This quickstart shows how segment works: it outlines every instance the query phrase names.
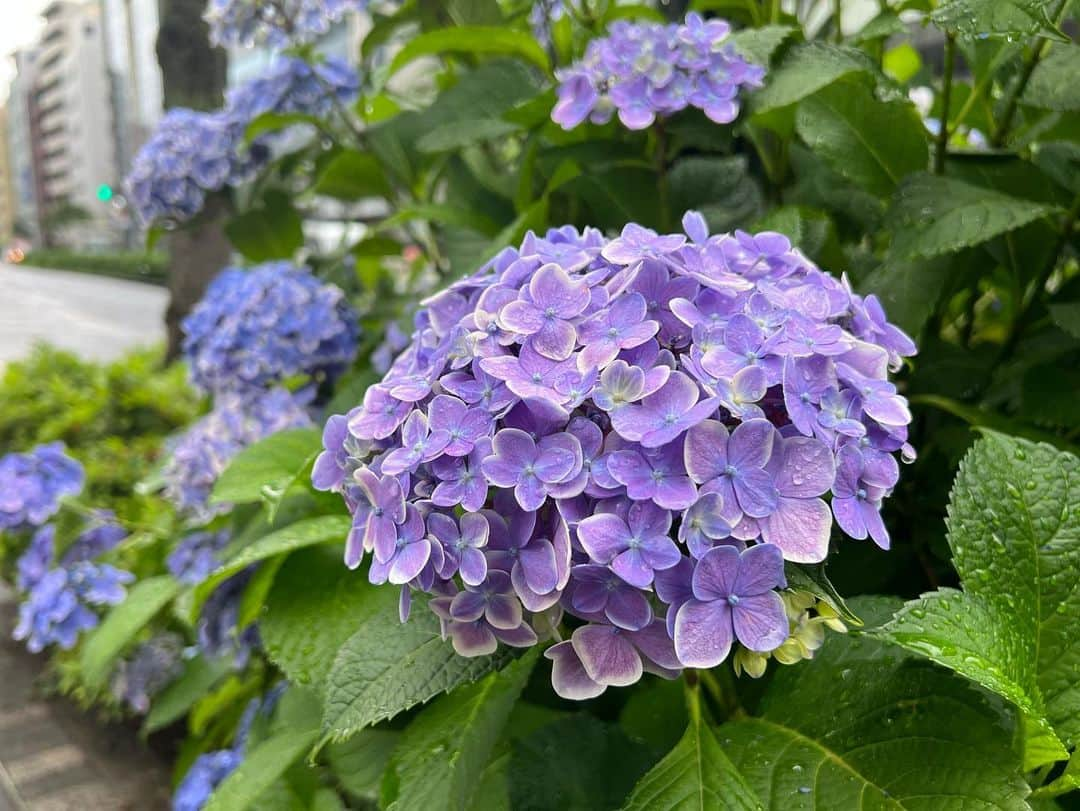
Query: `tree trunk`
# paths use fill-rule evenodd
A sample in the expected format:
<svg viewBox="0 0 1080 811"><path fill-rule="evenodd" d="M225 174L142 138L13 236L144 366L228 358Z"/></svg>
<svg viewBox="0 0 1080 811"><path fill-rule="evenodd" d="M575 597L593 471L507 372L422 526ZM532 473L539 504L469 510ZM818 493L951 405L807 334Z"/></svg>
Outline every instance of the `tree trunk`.
<svg viewBox="0 0 1080 811"><path fill-rule="evenodd" d="M224 51L210 46L207 26L202 17L207 0L159 0L159 30L156 46L157 58L162 70L164 107L169 108L179 106L212 111L222 105L226 76L226 59ZM169 235L168 287L171 299L165 316L168 342L167 362L179 357L181 339L180 322L201 298L209 282L229 261L232 251L222 229L230 211L224 195L210 195L202 213L192 222Z"/></svg>

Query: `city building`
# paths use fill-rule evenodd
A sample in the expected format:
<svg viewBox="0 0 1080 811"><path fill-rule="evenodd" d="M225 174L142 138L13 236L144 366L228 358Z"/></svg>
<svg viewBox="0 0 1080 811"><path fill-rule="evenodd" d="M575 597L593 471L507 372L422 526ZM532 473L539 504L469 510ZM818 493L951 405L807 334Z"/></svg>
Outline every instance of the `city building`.
<svg viewBox="0 0 1080 811"><path fill-rule="evenodd" d="M7 134L7 112L6 107L0 107L0 250L9 243L14 233L15 219L15 210L14 189L9 154Z"/></svg>
<svg viewBox="0 0 1080 811"><path fill-rule="evenodd" d="M24 236L35 242L40 240L37 168L35 160L31 130L31 114L32 92L36 76L37 60L37 49L29 48L14 53L17 73L10 86L7 108L7 124L6 128L7 154L11 169L11 179L14 196L14 218Z"/></svg>

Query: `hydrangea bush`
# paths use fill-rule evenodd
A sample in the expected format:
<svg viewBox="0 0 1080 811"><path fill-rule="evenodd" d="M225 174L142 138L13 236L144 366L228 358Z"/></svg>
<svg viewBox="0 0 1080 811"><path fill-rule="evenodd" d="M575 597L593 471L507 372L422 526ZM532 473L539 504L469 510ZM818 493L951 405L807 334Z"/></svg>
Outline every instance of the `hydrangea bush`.
<svg viewBox="0 0 1080 811"><path fill-rule="evenodd" d="M58 510L60 499L81 491L84 481L84 471L79 463L65 454L62 443L49 443L37 447L27 453L10 453L0 458L0 530L20 530L40 526Z"/></svg>
<svg viewBox="0 0 1080 811"><path fill-rule="evenodd" d="M69 433L49 433L53 407L15 451L64 436L86 467L92 498L66 499L52 485L12 501L0 559L22 592L25 640L50 648L60 690L185 737L175 776L174 807L418 808L663 809L695 804L757 808L945 805L1010 809L1072 801L1078 680L1076 385L1077 220L1071 6L1036 4L1014 16L989 3L894 4L858 15L845 4L727 4L721 20L712 4L561 2L377 3L212 0L206 14L218 43L267 45L266 71L229 90L221 111L169 116L132 173L133 210L156 232L186 227L212 196L237 256L187 323L186 369L210 410L149 458L140 497L160 502L149 518L117 506L77 433L92 418L73 406ZM141 394L115 398L133 427L146 418ZM22 399L0 397L1 436Z"/></svg>

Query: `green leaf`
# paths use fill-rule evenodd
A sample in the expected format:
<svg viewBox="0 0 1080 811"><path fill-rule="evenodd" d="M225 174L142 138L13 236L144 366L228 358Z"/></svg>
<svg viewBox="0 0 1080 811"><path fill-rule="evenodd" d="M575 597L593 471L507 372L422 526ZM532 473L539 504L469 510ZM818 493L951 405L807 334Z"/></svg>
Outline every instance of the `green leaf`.
<svg viewBox="0 0 1080 811"><path fill-rule="evenodd" d="M269 191L264 195L263 202L236 216L225 227L226 234L233 246L246 258L254 262L262 262L275 259L290 259L303 244L302 222L287 193L280 191Z"/></svg>
<svg viewBox="0 0 1080 811"><path fill-rule="evenodd" d="M1074 620L1080 610L1080 591L1074 587L1080 566L1080 513L1074 508L1080 501L1080 458L1044 445L987 431L966 456L953 486L948 513L948 541L964 591L942 590L908 603L882 632L898 643L960 673L1013 702L1038 725L1045 719L1069 749L1080 743L1080 626Z"/></svg>
<svg viewBox="0 0 1080 811"><path fill-rule="evenodd" d="M854 43L864 43L886 38L907 32L907 27L896 13L887 11L875 17L849 39Z"/></svg>
<svg viewBox="0 0 1080 811"><path fill-rule="evenodd" d="M1080 73L1080 46L1071 43L1053 48L1045 58L1037 64L1025 89L1022 99L1025 104L1045 109L1065 112L1080 110L1080 84L1076 81Z"/></svg>
<svg viewBox="0 0 1080 811"><path fill-rule="evenodd" d="M928 133L912 103L905 100L879 102L865 85L842 81L820 91L799 104L796 116L796 129L800 137L836 171L859 186L879 196L889 196L906 175L926 169L929 160Z"/></svg>
<svg viewBox="0 0 1080 811"><path fill-rule="evenodd" d="M996 236L1014 230L1056 210L1053 206L1011 196L949 178L922 173L907 178L898 190L889 215L894 229L892 251L899 258L932 257L984 242Z"/></svg>
<svg viewBox="0 0 1080 811"><path fill-rule="evenodd" d="M379 223L377 230L384 231L410 221L419 220L428 220L445 225L453 225L469 229L492 237L499 231L499 226L480 213L464 210L454 206L435 204L416 204L398 209L394 214Z"/></svg>
<svg viewBox="0 0 1080 811"><path fill-rule="evenodd" d="M763 206L762 196L759 188L749 173L745 157L740 156L726 157L694 157L681 158L671 169L669 175L671 210L679 215L689 209L700 210L714 233L727 231L757 217Z"/></svg>
<svg viewBox="0 0 1080 811"><path fill-rule="evenodd" d="M535 39L523 32L499 26L463 26L425 32L413 38L396 54L389 68L390 76L395 73L408 63L420 57L450 52L483 55L495 54L516 56L534 64L546 72L550 69L547 55Z"/></svg>
<svg viewBox="0 0 1080 811"><path fill-rule="evenodd" d="M226 656L208 660L200 655L188 661L182 674L153 699L153 704L143 724L143 732L148 734L167 726L186 714L197 701L212 688L215 683L231 670L231 663Z"/></svg>
<svg viewBox="0 0 1080 811"><path fill-rule="evenodd" d="M824 563L808 564L801 564L786 562L784 569L789 588L808 592L829 605L845 623L853 627L862 627L863 621L850 608L826 575Z"/></svg>
<svg viewBox="0 0 1080 811"><path fill-rule="evenodd" d="M312 462L321 449L320 433L312 427L282 431L269 436L241 450L230 462L215 483L210 499L210 503L247 503L264 500L275 505Z"/></svg>
<svg viewBox="0 0 1080 811"><path fill-rule="evenodd" d="M180 592L181 585L168 574L140 581L130 588L124 601L113 608L99 627L90 633L83 647L80 660L83 678L88 686L95 689L103 685L110 673L114 661L153 617Z"/></svg>
<svg viewBox="0 0 1080 811"><path fill-rule="evenodd" d="M356 630L358 622L371 615L387 616L397 606L397 595L394 589L371 586L363 570L349 570L343 563L340 549L312 548L289 555L283 568L278 574L270 591L260 623L260 636L269 657L288 677L292 683L321 689L337 652Z"/></svg>
<svg viewBox="0 0 1080 811"><path fill-rule="evenodd" d="M406 729L391 759L384 785L390 785L392 796L383 796L383 807L397 811L419 809L465 811L469 806L513 707L538 659L538 649L534 648L501 671L490 674L480 681L457 690L426 707Z"/></svg>
<svg viewBox="0 0 1080 811"><path fill-rule="evenodd" d="M973 39L992 37L1012 39L1036 35L1067 42L1068 38L1064 36L1047 14L1048 3L1044 0L946 0L931 13L930 18L938 27L964 38Z"/></svg>
<svg viewBox="0 0 1080 811"><path fill-rule="evenodd" d="M351 517L339 515L325 515L300 520L259 538L246 546L212 573L210 577L196 588L196 594L203 599L195 601L199 604L223 581L253 564L306 547L333 541L343 544L351 528Z"/></svg>
<svg viewBox="0 0 1080 811"><path fill-rule="evenodd" d="M204 807L204 811L243 811L256 805L261 795L275 783L312 745L318 737L318 729L294 728L263 741L246 753L242 764L217 787Z"/></svg>
<svg viewBox="0 0 1080 811"><path fill-rule="evenodd" d="M475 119L470 121L449 123L438 127L425 134L416 143L416 148L422 152L435 153L454 150L476 143L497 138L518 130L518 125L501 119Z"/></svg>
<svg viewBox="0 0 1080 811"><path fill-rule="evenodd" d="M426 701L461 684L474 681L508 661L512 654L504 649L493 655L470 658L458 657L449 642L442 640L438 619L414 598L411 617L407 623L399 623L396 604L357 622L355 632L338 651L326 681L323 725L324 740L344 740L357 731Z"/></svg>
<svg viewBox="0 0 1080 811"><path fill-rule="evenodd" d="M699 712L677 745L639 781L624 807L624 811L733 811L741 809L752 811L762 808L761 802L724 752L711 729L702 723Z"/></svg>
<svg viewBox="0 0 1080 811"><path fill-rule="evenodd" d="M855 73L873 72L874 66L870 59L858 49L816 42L794 46L768 77L765 87L753 95L752 107L755 114L785 107L813 94L843 77Z"/></svg>
<svg viewBox="0 0 1080 811"><path fill-rule="evenodd" d="M730 44L745 58L755 64L767 67L774 53L784 41L794 33L794 29L790 26L780 25L766 25L759 28L748 28L733 33L725 42Z"/></svg>
<svg viewBox="0 0 1080 811"><path fill-rule="evenodd" d="M346 792L357 798L373 801L378 797L381 780L390 758L402 735L401 731L379 728L369 728L360 731L346 741L330 744L323 750L331 770Z"/></svg>
<svg viewBox="0 0 1080 811"><path fill-rule="evenodd" d="M1061 329L1080 339L1080 302L1050 303L1049 308L1052 319Z"/></svg>
<svg viewBox="0 0 1080 811"><path fill-rule="evenodd" d="M315 193L339 199L351 201L366 197L385 197L390 195L391 189L375 156L369 153L352 150L343 150L333 157L322 170L313 187Z"/></svg>
<svg viewBox="0 0 1080 811"><path fill-rule="evenodd" d="M917 335L933 312L949 280L955 256L941 256L930 259L904 260L890 259L870 273L859 285L861 292L877 294L890 320L910 335Z"/></svg>
<svg viewBox="0 0 1080 811"><path fill-rule="evenodd" d="M929 662L890 645L859 635L832 635L811 661L778 669L759 703L759 717L725 723L716 733L726 753L767 808L880 809L924 809L928 811L971 808L1023 809L1028 787L1019 774L1019 758L1011 746L1011 733L1017 722L1014 712L993 696ZM858 598L852 607L872 624L896 605L882 598Z"/></svg>
<svg viewBox="0 0 1080 811"><path fill-rule="evenodd" d="M591 811L618 808L656 759L649 748L632 740L616 725L583 713L579 713L548 724L514 742L508 770L510 808L534 811Z"/></svg>

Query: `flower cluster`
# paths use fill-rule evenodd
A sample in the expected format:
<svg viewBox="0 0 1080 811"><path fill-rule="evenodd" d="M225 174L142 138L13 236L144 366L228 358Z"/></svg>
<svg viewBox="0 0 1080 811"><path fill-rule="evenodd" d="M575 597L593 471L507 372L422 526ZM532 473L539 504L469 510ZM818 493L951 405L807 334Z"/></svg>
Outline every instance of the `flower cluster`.
<svg viewBox="0 0 1080 811"><path fill-rule="evenodd" d="M85 476L82 466L66 454L62 443L55 442L38 446L27 453L11 453L0 458L0 530L22 530L43 525L58 509L61 497L78 493L82 488Z"/></svg>
<svg viewBox="0 0 1080 811"><path fill-rule="evenodd" d="M34 534L29 545L17 561L17 574L16 585L20 591L30 591L38 584L50 568L54 556L55 540L55 527L51 524L44 524Z"/></svg>
<svg viewBox="0 0 1080 811"><path fill-rule="evenodd" d="M355 70L344 60L332 56L313 64L296 57L281 57L275 60L266 73L232 89L227 95L226 112L233 120L244 122L245 126L259 116L268 113L283 115L299 113L324 117L332 110L335 102L348 103L355 99L359 90L359 78Z"/></svg>
<svg viewBox="0 0 1080 811"><path fill-rule="evenodd" d="M558 100L551 118L565 129L572 129L588 119L596 123L606 123L615 112L625 127L636 131L650 126L657 116L668 116L690 107L701 109L710 120L724 125L738 117L740 87L760 87L765 70L744 60L727 40L731 28L727 22L717 19L706 20L691 12L683 25L618 21L610 26L608 36L591 40L582 60L559 72Z"/></svg>
<svg viewBox="0 0 1080 811"><path fill-rule="evenodd" d="M128 536L128 532L117 522L115 514L110 510L94 510L88 524L66 551L62 559L63 566L91 560L113 549Z"/></svg>
<svg viewBox="0 0 1080 811"><path fill-rule="evenodd" d="M36 653L55 643L65 650L73 647L80 633L98 626L99 617L90 607L116 605L125 598L124 584L134 580L131 574L108 565L85 562L50 570L31 588L28 598L19 606L19 620L13 635L16 640L25 640L29 651Z"/></svg>
<svg viewBox="0 0 1080 811"><path fill-rule="evenodd" d="M188 535L181 540L167 558L166 565L171 575L181 582L190 585L196 585L207 579L213 570L217 568L221 562L217 556L230 540L230 534L226 531L211 532L207 531L200 531Z"/></svg>
<svg viewBox="0 0 1080 811"><path fill-rule="evenodd" d="M142 146L134 159L125 184L128 199L139 220L146 226L155 222L174 223L189 220L202 210L207 195L249 180L254 170L269 156L265 149L240 150L247 123L222 111L204 112L175 107L166 112L151 138Z"/></svg>
<svg viewBox="0 0 1080 811"><path fill-rule="evenodd" d="M236 749L226 749L205 753L196 758L175 790L172 800L172 811L200 811L205 806L214 790L239 766L243 759L243 752Z"/></svg>
<svg viewBox="0 0 1080 811"><path fill-rule="evenodd" d="M341 20L348 12L365 10L368 0L284 0L280 2L267 2L263 0L211 0L204 16L210 27L211 41L216 45L249 47L259 43L275 47L310 42L326 34L333 24Z"/></svg>
<svg viewBox="0 0 1080 811"><path fill-rule="evenodd" d="M164 632L139 646L130 657L120 663L113 675L111 685L114 696L139 714L148 713L152 697L178 677L183 668L183 640L178 634Z"/></svg>
<svg viewBox="0 0 1080 811"><path fill-rule="evenodd" d="M359 79L351 67L334 57L312 66L299 58L284 57L276 61L268 74L249 81L230 91L225 108L210 113L175 107L165 114L151 138L139 149L125 183L129 200L139 220L146 226L155 222L176 223L187 221L203 209L207 195L248 181L271 156L271 139L264 135L245 145L245 135L250 122L267 112L325 115L336 100L349 101L358 93Z"/></svg>
<svg viewBox="0 0 1080 811"><path fill-rule="evenodd" d="M725 659L735 643L761 654L777 649L790 636L789 619L778 589L785 588L784 561L811 563L826 558L833 520L849 535L889 545L878 511L900 474L894 454L914 455L906 440L910 413L887 374L916 348L885 316L876 298L856 296L846 284L819 269L778 233L710 235L702 216L692 212L683 219L686 234L661 235L631 223L612 241L593 230L556 229L499 254L486 267L425 302L412 343L351 413L330 418L312 477L316 488L340 491L355 518L344 555L350 567L370 553L369 580L402 585L402 614L407 615L411 591L425 591L459 654L492 652L499 642L526 647L556 626L563 611L585 621L568 640L550 648L556 690L581 698L637 679L644 668L668 675L684 667L711 667Z"/></svg>
<svg viewBox="0 0 1080 811"><path fill-rule="evenodd" d="M350 364L356 353L359 328L356 315L338 287L320 282L305 268L299 268L288 262L269 262L250 269L227 268L213 280L200 304L183 320L183 349L194 385L212 394L263 389L285 379L301 375L319 380L333 378Z"/></svg>
<svg viewBox="0 0 1080 811"><path fill-rule="evenodd" d="M209 505L208 500L214 484L231 459L243 448L278 431L309 426L312 420L303 405L291 392L276 388L254 397L242 397L233 393L218 398L211 412L192 425L171 447L171 453L163 472L166 496L183 512L196 520L206 520L227 509L227 504Z"/></svg>

